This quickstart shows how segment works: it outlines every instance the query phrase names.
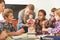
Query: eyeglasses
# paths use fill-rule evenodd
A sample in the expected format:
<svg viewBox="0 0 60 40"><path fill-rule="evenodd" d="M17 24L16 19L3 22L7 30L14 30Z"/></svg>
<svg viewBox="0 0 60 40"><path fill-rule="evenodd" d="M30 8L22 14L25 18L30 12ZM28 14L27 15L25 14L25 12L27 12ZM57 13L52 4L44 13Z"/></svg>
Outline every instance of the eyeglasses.
<svg viewBox="0 0 60 40"><path fill-rule="evenodd" d="M55 17L55 16L50 14L51 17Z"/></svg>

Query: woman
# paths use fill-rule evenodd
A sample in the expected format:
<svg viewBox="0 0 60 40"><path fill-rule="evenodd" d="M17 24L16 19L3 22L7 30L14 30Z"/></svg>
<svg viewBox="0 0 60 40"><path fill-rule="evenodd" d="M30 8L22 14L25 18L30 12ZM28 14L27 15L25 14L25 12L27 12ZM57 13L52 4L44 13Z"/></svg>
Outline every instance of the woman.
<svg viewBox="0 0 60 40"><path fill-rule="evenodd" d="M17 27L19 31L21 27L24 26L29 26L26 24L28 19L29 19L29 15L31 15L32 13L33 17L34 18L35 18L34 7L34 5L30 4L27 6L26 7L26 8L20 11L18 17L18 26Z"/></svg>

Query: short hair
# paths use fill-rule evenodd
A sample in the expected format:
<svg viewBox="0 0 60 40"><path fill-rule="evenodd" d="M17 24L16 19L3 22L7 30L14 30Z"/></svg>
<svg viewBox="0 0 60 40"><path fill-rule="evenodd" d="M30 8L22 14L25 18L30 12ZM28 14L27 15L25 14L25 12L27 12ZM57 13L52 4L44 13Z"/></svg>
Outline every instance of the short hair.
<svg viewBox="0 0 60 40"><path fill-rule="evenodd" d="M9 13L13 13L13 10L8 8L4 10L3 18L4 16L4 18L9 16Z"/></svg>
<svg viewBox="0 0 60 40"><path fill-rule="evenodd" d="M60 8L56 10L55 12L60 18Z"/></svg>
<svg viewBox="0 0 60 40"><path fill-rule="evenodd" d="M52 8L51 11L51 12L55 12L57 9L56 8Z"/></svg>
<svg viewBox="0 0 60 40"><path fill-rule="evenodd" d="M4 0L0 0L0 3L4 2L5 4L5 1Z"/></svg>
<svg viewBox="0 0 60 40"><path fill-rule="evenodd" d="M38 11L38 15L40 11L41 12L45 15L43 16L46 16L46 11L42 9Z"/></svg>
<svg viewBox="0 0 60 40"><path fill-rule="evenodd" d="M34 10L34 5L32 4L30 4L25 7L27 7L31 10L35 11Z"/></svg>

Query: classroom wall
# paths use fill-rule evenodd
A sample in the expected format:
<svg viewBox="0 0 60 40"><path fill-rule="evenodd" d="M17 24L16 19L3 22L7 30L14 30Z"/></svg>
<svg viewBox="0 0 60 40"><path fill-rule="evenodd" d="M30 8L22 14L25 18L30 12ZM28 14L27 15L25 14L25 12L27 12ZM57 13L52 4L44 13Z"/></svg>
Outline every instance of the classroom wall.
<svg viewBox="0 0 60 40"><path fill-rule="evenodd" d="M18 5L22 4L26 4L24 5L29 4L34 4L35 6L35 10L34 10L36 13L36 17L37 19L37 14L39 9L43 9L46 10L47 14L46 18L47 17L48 20L51 8L55 7L58 8L60 7L59 3L60 5L60 0L5 0L6 4L18 4L16 5L20 4Z"/></svg>

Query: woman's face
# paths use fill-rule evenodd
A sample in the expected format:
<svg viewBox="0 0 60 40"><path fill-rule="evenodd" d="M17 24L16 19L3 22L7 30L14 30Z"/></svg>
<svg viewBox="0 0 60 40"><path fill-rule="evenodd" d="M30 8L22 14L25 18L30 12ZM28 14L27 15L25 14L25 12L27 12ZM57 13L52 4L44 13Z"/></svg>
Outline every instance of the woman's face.
<svg viewBox="0 0 60 40"><path fill-rule="evenodd" d="M13 13L9 13L8 20L12 21L14 17L13 18Z"/></svg>
<svg viewBox="0 0 60 40"><path fill-rule="evenodd" d="M26 13L29 15L33 13L33 11L32 10L28 10Z"/></svg>
<svg viewBox="0 0 60 40"><path fill-rule="evenodd" d="M28 7L25 11L26 14L29 15L33 13L33 10L30 10Z"/></svg>
<svg viewBox="0 0 60 40"><path fill-rule="evenodd" d="M44 15L42 12L39 12L38 15L38 19L41 20L46 17Z"/></svg>

